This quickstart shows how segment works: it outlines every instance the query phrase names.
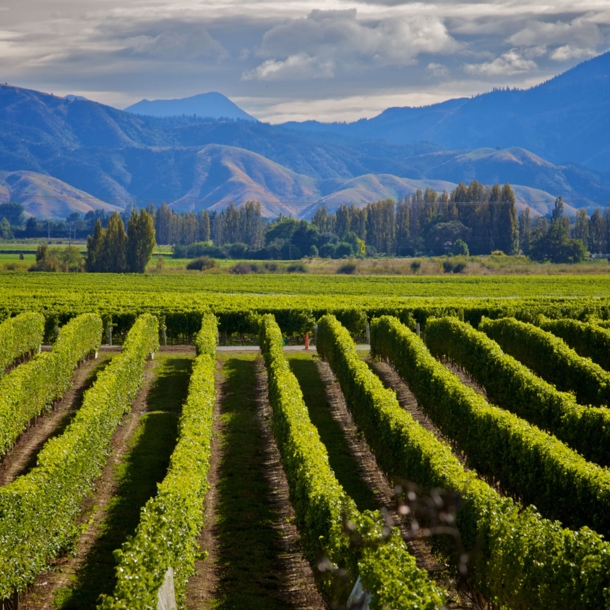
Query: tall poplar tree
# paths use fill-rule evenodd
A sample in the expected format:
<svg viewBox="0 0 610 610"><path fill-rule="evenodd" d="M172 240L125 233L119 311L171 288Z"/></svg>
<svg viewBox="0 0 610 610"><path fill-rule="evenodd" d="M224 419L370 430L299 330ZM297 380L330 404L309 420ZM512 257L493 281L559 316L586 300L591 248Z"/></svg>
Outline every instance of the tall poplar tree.
<svg viewBox="0 0 610 610"><path fill-rule="evenodd" d="M111 215L103 238L99 256L103 267L102 271L117 273L124 273L127 268L126 252L127 242L127 238L123 221L120 214L115 212Z"/></svg>
<svg viewBox="0 0 610 610"><path fill-rule="evenodd" d="M101 271L100 266L100 253L104 237L105 231L102 227L101 219L98 219L96 223L93 235L88 236L87 241L87 251L85 267L88 272L96 272Z"/></svg>
<svg viewBox="0 0 610 610"><path fill-rule="evenodd" d="M509 184L505 184L501 192L500 202L497 215L495 219L497 240L495 246L506 254L513 254L518 252L519 244L519 236L515 196Z"/></svg>
<svg viewBox="0 0 610 610"><path fill-rule="evenodd" d="M173 215L172 211L164 202L157 211L155 217L155 224L157 243L165 245L170 244L171 224L171 220Z"/></svg>
<svg viewBox="0 0 610 610"><path fill-rule="evenodd" d="M152 255L155 245L155 229L152 217L143 209L139 214L135 209L132 213L128 223L128 236L126 248L126 256L127 268L130 272L137 273L143 273Z"/></svg>

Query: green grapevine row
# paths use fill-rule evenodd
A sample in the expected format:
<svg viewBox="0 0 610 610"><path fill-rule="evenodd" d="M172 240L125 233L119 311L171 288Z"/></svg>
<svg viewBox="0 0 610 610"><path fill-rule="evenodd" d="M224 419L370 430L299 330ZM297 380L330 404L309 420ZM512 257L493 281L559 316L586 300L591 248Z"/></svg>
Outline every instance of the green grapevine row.
<svg viewBox="0 0 610 610"><path fill-rule="evenodd" d="M523 509L509 498L504 498L472 472L465 470L446 444L424 429L399 405L394 393L384 388L381 382L359 358L349 333L330 315L320 321L318 329L318 350L329 362L340 383L357 425L362 429L381 466L391 475L412 481L423 487L455 490L461 494L463 503L457 514L457 526L464 546L469 555L468 576L470 583L487 601L516 610L566 607L587 609L610 608L610 545L588 527L578 531L563 529L559 523L543 519L533 507ZM389 342L395 343L404 335L418 357L428 358L427 349L418 338L396 320L384 318L373 322L371 333L376 349ZM416 367L409 353L396 355ZM457 556L448 554L457 569Z"/></svg>
<svg viewBox="0 0 610 610"><path fill-rule="evenodd" d="M273 317L267 314L261 322L260 343L267 367L269 384L269 400L273 410L273 428L288 481L298 526L308 559L315 567L321 556L325 556L336 566L349 569L352 575L359 572L365 589L372 594L371 608L375 610L383 608L413 608L430 609L443 607L444 596L440 589L430 582L425 572L416 567L414 558L410 555L397 529L393 528L384 537L385 522L379 511L359 513L353 501L342 488L329 465L327 451L310 419L299 385L284 356L281 331ZM353 536L361 539L360 545L352 545L346 531L345 522L351 530Z"/></svg>
<svg viewBox="0 0 610 610"><path fill-rule="evenodd" d="M590 526L603 535L610 533L610 471L589 462L554 437L505 410L490 404L434 358L419 337L390 318L383 317L374 323L375 332L371 331L371 348L374 356L387 357L418 398L419 404L447 437L455 441L460 449L467 455L469 463L481 473L496 478L507 492L519 495L523 502L536 505L545 516L561 520L568 527Z"/></svg>
<svg viewBox="0 0 610 610"><path fill-rule="evenodd" d="M198 356L195 361L187 399L180 417L178 442L172 455L167 475L159 486L157 495L146 503L141 512L140 522L133 537L116 553L118 564L116 569L117 583L112 597L106 597L98 607L108 610L130 610L134 608L156 608L158 591L169 568L173 570L177 604L182 608L188 577L193 573L197 551L197 540L203 525L202 505L208 488L207 475L209 469L215 395L214 381L217 321L212 315L204 316L201 329L196 338Z"/></svg>
<svg viewBox="0 0 610 610"><path fill-rule="evenodd" d="M547 318L543 318L535 323L546 331L550 332L563 340L582 357L588 357L607 371L610 371L610 331L595 324L572 319L551 320Z"/></svg>
<svg viewBox="0 0 610 610"><path fill-rule="evenodd" d="M479 328L500 345L503 350L523 363L548 382L554 384L560 390L574 392L578 401L583 404L606 405L610 404L610 374L590 360L580 356L561 339L531 324L508 318L504 318L497 320L482 320Z"/></svg>
<svg viewBox="0 0 610 610"><path fill-rule="evenodd" d="M477 382L484 387L490 400L497 405L512 412L533 424L555 435L586 458L603 466L610 466L610 409L603 407L586 407L578 404L572 394L560 392L511 356L504 353L498 344L485 334L454 318L431 319L426 327L425 340L431 352L437 356L446 356L467 370Z"/></svg>
<svg viewBox="0 0 610 610"><path fill-rule="evenodd" d="M0 379L0 455L4 455L10 448L32 418L37 416L54 401L63 395L69 386L72 373L80 360L92 352L97 350L101 342L102 320L95 314L83 314L73 319L62 328L52 351L39 354L29 362L17 367L10 373ZM40 318L36 322L40 336Z"/></svg>
<svg viewBox="0 0 610 610"><path fill-rule="evenodd" d="M107 458L110 441L123 415L128 409L142 382L144 366L147 357L158 348L158 321L153 316L145 315L138 319L128 336L123 349L99 375L93 387L86 392L81 408L63 434L48 441L39 454L36 467L10 484L0 488L0 600L9 598L14 592L24 590L45 567L48 561L57 556L79 532L78 518L80 514L82 500L91 492L95 480L99 475Z"/></svg>
<svg viewBox="0 0 610 610"><path fill-rule="evenodd" d="M38 350L42 343L44 331L45 317L39 313L26 312L4 321L0 326L0 378L7 367L11 365L15 359L31 351Z"/></svg>

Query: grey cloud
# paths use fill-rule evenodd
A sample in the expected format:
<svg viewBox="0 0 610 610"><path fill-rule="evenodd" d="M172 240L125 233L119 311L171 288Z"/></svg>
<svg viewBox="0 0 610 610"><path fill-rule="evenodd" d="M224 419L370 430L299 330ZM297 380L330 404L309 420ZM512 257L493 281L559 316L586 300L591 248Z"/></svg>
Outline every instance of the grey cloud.
<svg viewBox="0 0 610 610"><path fill-rule="evenodd" d="M198 30L185 33L169 31L165 31L155 36L140 36L130 41L123 51L136 56L178 61L184 60L188 61L211 58L222 59L227 57L228 53L221 43L214 39L205 29L199 28Z"/></svg>
<svg viewBox="0 0 610 610"><path fill-rule="evenodd" d="M449 53L459 51L462 45L451 36L440 18L420 16L367 21L359 19L355 9L342 11L311 11L307 17L288 21L271 29L264 35L257 55L268 59L253 70L244 73L243 78L247 80L253 79L272 80L278 79L329 78L335 76L337 70L347 71L368 66L403 66L411 64L419 54Z"/></svg>
<svg viewBox="0 0 610 610"><path fill-rule="evenodd" d="M556 21L558 22L530 21L524 28L507 38L507 42L513 45L522 46L564 44L568 42L580 46L589 48L597 46L601 42L602 37L598 27L595 23L591 22L588 16L582 16L570 22Z"/></svg>
<svg viewBox="0 0 610 610"><path fill-rule="evenodd" d="M270 109L260 116L289 115L294 109L315 116L318 101L333 99L340 109L340 99L350 100L350 116L356 116L361 98L364 109L378 108L385 95L392 105L401 105L401 90L409 104L477 93L499 86L525 86L547 78L606 48L610 29L610 11L605 0L587 0L587 5L559 1L543 6L529 0L437 0L433 2L394 0L334 0L332 6L343 11L311 11L311 3L270 0L208 0L198 3L181 0L169 3L151 0L4 0L0 38L0 79L57 93L78 93L122 106L145 97L178 97L213 90L241 98L268 100L252 107Z"/></svg>

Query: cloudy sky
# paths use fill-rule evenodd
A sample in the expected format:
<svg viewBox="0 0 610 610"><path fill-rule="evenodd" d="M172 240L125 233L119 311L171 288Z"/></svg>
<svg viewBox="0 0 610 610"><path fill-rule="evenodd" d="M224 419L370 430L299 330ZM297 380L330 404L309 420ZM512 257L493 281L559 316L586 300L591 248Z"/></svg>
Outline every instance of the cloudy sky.
<svg viewBox="0 0 610 610"><path fill-rule="evenodd" d="M0 81L62 95L77 94L121 108L140 100L179 97L219 90L262 121L279 122L286 120L350 120L373 116L389 106L418 106L486 91L495 86L527 87L536 84L610 48L610 3L606 0L545 0L438 0L434 2L371 0L367 2L288 0L207 0L203 1L105 0L0 0Z"/></svg>

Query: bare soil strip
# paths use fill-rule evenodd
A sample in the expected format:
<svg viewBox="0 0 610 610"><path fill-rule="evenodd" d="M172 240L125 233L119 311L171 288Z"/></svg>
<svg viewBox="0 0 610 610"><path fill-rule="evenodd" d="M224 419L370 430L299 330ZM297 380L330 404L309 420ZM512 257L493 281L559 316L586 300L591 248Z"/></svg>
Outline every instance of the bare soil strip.
<svg viewBox="0 0 610 610"><path fill-rule="evenodd" d="M358 435L358 430L347 407L341 388L328 363L318 359L316 363L322 381L324 385L332 417L340 426L345 436L351 453L359 468L361 478L373 492L378 507L391 507L393 503L393 491L389 482L377 465L375 458L362 435Z"/></svg>
<svg viewBox="0 0 610 610"><path fill-rule="evenodd" d="M276 516L273 526L278 529L281 535L280 542L282 553L280 557L285 577L283 583L284 593L288 607L298 609L322 609L326 607L321 595L317 589L312 569L303 552L298 531L295 524L295 514L289 498L289 486L281 462L280 454L271 429L273 414L268 398L268 390L267 375L262 358L260 358L255 361L257 380L257 399L259 410L259 419L265 445L265 473L269 483L271 492L271 503Z"/></svg>
<svg viewBox="0 0 610 610"><path fill-rule="evenodd" d="M88 553L98 537L101 525L104 519L108 505L117 488L115 469L129 449L129 441L147 407L147 395L154 377L154 371L159 361L153 360L147 364L144 383L132 406L132 410L124 416L112 439L110 456L96 485L96 492L84 501L84 511L81 520L83 525L87 524L84 532L76 544L72 554L57 560L51 565L49 571L40 575L21 600L19 606L20 610L51 610L55 607L53 603L55 592L64 587L70 585L77 571L84 563Z"/></svg>
<svg viewBox="0 0 610 610"><path fill-rule="evenodd" d="M222 373L223 361L218 361L216 367L215 381L216 395L210 464L208 475L209 488L207 492L203 508L204 514L204 526L199 539L199 552L206 555L195 562L195 572L188 581L186 593L186 609L191 610L198 610L209 607L214 596L214 592L218 584L218 570L217 515L219 470L223 455L222 437L223 433L223 423L220 417L221 405L223 398L223 378Z"/></svg>
<svg viewBox="0 0 610 610"><path fill-rule="evenodd" d="M443 359L441 361L447 369L457 376L463 384L472 389L488 401L490 402L485 388L477 383L470 375L467 370L461 367L451 360Z"/></svg>
<svg viewBox="0 0 610 610"><path fill-rule="evenodd" d="M379 377L385 386L393 390L401 407L405 409L422 427L432 433L441 441L449 445L452 449L453 454L462 464L466 464L466 456L460 451L452 440L443 435L430 418L419 408L417 399L409 387L391 365L382 361L369 361L368 364Z"/></svg>
<svg viewBox="0 0 610 610"><path fill-rule="evenodd" d="M36 456L48 439L63 430L82 403L84 393L92 384L95 377L94 370L103 365L107 357L103 356L98 360L90 359L81 363L72 376L71 381L71 386L51 410L32 420L29 427L19 438L11 450L0 460L0 487L9 484L16 478L29 470L35 463Z"/></svg>

